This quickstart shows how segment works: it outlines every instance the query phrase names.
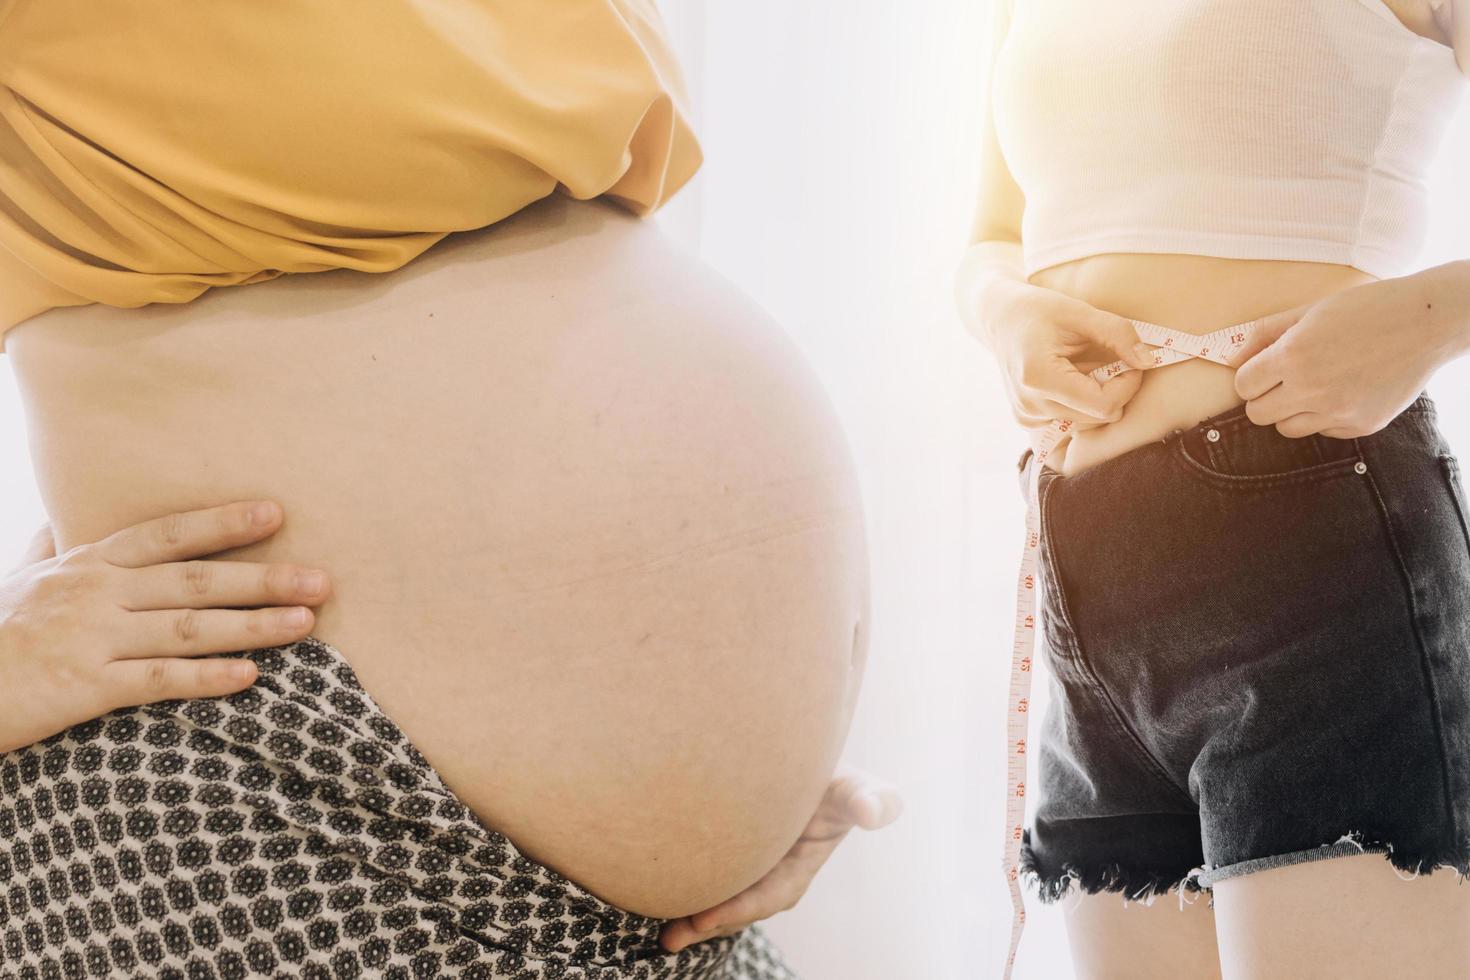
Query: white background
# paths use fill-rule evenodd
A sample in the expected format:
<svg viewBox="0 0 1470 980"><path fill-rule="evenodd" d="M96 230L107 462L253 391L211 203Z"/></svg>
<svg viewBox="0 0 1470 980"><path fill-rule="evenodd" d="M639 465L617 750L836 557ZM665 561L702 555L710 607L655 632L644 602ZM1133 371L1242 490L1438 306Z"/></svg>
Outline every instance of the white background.
<svg viewBox="0 0 1470 980"><path fill-rule="evenodd" d="M864 481L874 579L872 656L847 759L898 781L909 807L897 824L881 833L850 835L798 908L769 922L769 929L807 980L953 980L998 977L1009 929L1009 899L1000 870L1005 700L1015 570L1024 511L1013 465L1025 442L1010 424L994 368L981 347L967 338L950 304L952 273L967 239L976 173L987 12L976 0L744 0L740 3L665 0L665 11L688 70L708 163L660 219L786 323L818 369L846 423ZM0 564L7 567L44 516L29 473L23 419L9 370L0 372ZM1470 255L1470 182L1449 177L1470 172L1470 113L1462 113L1436 167L1431 235L1423 265ZM1071 975L1059 910L1029 899L1030 916L1015 974L1018 980L1055 980ZM1470 358L1444 368L1429 387L1452 445L1470 447ZM1045 675L1034 678L1036 719L1045 708Z"/></svg>

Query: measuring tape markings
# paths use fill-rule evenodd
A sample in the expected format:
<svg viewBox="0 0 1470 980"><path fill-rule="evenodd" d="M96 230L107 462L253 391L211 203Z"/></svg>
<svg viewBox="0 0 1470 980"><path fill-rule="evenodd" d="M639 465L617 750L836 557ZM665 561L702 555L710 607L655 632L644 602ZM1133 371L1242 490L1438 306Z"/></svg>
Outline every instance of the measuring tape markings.
<svg viewBox="0 0 1470 980"><path fill-rule="evenodd" d="M1019 869L1025 809L1026 759L1031 678L1037 621L1036 596L1040 529L1037 494L1041 466L1076 423L1071 419L1056 419L1048 425L1033 448L1027 494L1026 533L1018 575L1007 718L1007 771L1005 845L1002 865L1011 894L1013 909L1012 927L1003 980L1010 979L1026 918ZM1255 319L1198 336L1145 321L1131 320L1140 339L1153 346L1151 369L1193 358L1226 364L1229 357L1239 351L1261 320ZM1145 370L1119 359L1091 371L1088 376L1101 383L1130 370Z"/></svg>

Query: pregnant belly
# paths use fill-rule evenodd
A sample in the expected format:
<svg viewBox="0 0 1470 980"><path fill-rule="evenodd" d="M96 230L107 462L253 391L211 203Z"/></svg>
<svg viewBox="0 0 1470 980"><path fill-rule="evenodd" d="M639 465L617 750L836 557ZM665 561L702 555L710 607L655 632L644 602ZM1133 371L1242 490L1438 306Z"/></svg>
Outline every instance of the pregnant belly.
<svg viewBox="0 0 1470 980"><path fill-rule="evenodd" d="M1030 278L1033 284L1062 292L1109 312L1197 335L1316 301L1337 291L1374 280L1371 276L1352 267L1328 263L1239 259L1177 254L1118 253L1092 256L1041 270ZM1234 367L1192 358L1146 372L1119 421L1078 428L1048 462L1066 477L1242 403L1234 388ZM1100 360L1086 363L1087 370L1106 362Z"/></svg>
<svg viewBox="0 0 1470 980"><path fill-rule="evenodd" d="M260 496L282 503L286 526L272 539L219 557L296 560L328 569L335 585L312 633L343 651L370 692L472 809L526 852L608 901L641 914L674 917L708 907L753 883L790 847L820 800L849 726L862 671L867 594L862 514L846 446L822 391L785 335L744 297L668 241L657 228L606 206L552 199L492 228L452 237L402 270L378 277L341 270L216 291L187 306L58 309L17 327L8 343L26 403L40 486L62 549L168 511Z"/></svg>

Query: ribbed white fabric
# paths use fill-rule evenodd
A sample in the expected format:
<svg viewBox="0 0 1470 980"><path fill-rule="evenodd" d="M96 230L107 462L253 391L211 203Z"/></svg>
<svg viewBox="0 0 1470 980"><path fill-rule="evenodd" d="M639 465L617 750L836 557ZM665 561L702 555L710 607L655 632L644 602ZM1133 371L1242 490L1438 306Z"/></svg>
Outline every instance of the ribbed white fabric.
<svg viewBox="0 0 1470 980"><path fill-rule="evenodd" d="M1422 247L1427 216L1425 174L1467 84L1449 47L1409 31L1380 0L1011 0L1010 28L997 56L991 90L997 141L1023 194L1022 241L1026 274L1083 256L1111 252L1175 252L1241 258L1310 260L1351 265L1380 278L1409 272Z"/></svg>

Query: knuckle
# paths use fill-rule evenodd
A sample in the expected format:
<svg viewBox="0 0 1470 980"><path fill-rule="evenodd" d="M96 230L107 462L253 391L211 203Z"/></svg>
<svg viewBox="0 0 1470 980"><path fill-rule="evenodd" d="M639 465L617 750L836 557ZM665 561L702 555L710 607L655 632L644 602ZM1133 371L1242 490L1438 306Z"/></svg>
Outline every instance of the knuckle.
<svg viewBox="0 0 1470 980"><path fill-rule="evenodd" d="M188 517L182 513L176 512L167 515L157 522L157 534L159 543L170 548L177 547L185 541L188 529Z"/></svg>
<svg viewBox="0 0 1470 980"><path fill-rule="evenodd" d="M182 610L174 619L173 627L176 638L181 642L185 644L191 643L198 638L200 631L200 625L197 613L193 610Z"/></svg>
<svg viewBox="0 0 1470 980"><path fill-rule="evenodd" d="M187 594L195 596L206 596L211 590L214 578L214 570L209 562L202 560L194 560L183 564L183 570L184 588Z"/></svg>
<svg viewBox="0 0 1470 980"><path fill-rule="evenodd" d="M101 574L93 568L84 568L66 577L69 594L76 596L88 594L100 591L103 583Z"/></svg>
<svg viewBox="0 0 1470 980"><path fill-rule="evenodd" d="M106 565L105 561L100 558L92 545L79 545L67 550L58 556L53 567L64 573L61 577L75 584L88 586L97 584L101 572Z"/></svg>
<svg viewBox="0 0 1470 980"><path fill-rule="evenodd" d="M56 559L59 566L64 567L76 567L90 564L95 556L95 546L91 544L83 544L74 546L59 554Z"/></svg>
<svg viewBox="0 0 1470 980"><path fill-rule="evenodd" d="M101 584L101 577L98 571L86 565L71 565L44 571L38 578L39 593L49 599L64 603L76 602L86 595L99 589Z"/></svg>
<svg viewBox="0 0 1470 980"><path fill-rule="evenodd" d="M144 672L143 689L146 695L151 697L160 698L168 693L171 676L168 662L164 660L155 660L147 664Z"/></svg>
<svg viewBox="0 0 1470 980"><path fill-rule="evenodd" d="M261 574L261 587L264 595L273 597L286 596L294 593L297 571L296 567L288 564L273 564L265 567Z"/></svg>
<svg viewBox="0 0 1470 980"><path fill-rule="evenodd" d="M275 635L281 631L278 614L268 610L257 610L245 617L245 631L252 636L263 637Z"/></svg>
<svg viewBox="0 0 1470 980"><path fill-rule="evenodd" d="M81 663L74 659L66 658L57 660L48 665L48 674L61 689L72 691L84 691L95 686L97 679L95 666Z"/></svg>

